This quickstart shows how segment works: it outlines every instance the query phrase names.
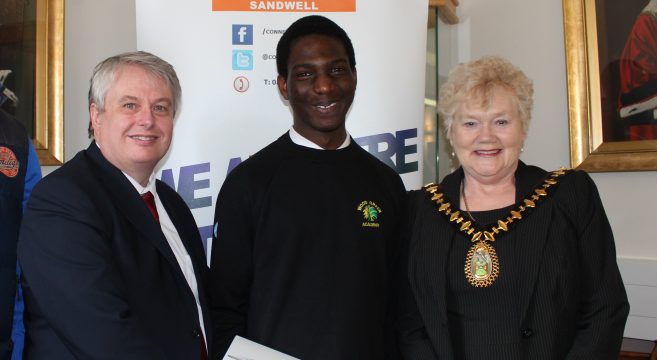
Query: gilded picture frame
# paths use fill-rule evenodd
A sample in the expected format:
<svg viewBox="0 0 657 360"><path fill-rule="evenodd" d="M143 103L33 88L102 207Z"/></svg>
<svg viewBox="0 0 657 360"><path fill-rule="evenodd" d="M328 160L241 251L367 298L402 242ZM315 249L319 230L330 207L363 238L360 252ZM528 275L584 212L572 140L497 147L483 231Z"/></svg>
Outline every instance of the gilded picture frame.
<svg viewBox="0 0 657 360"><path fill-rule="evenodd" d="M603 131L610 126L602 121L611 121L603 117L605 101L609 103L616 100L603 96L603 92L608 93L606 88L601 89L601 74L605 77L606 65L600 63L600 49L607 51L609 47L607 43L599 44L600 30L613 34L616 29L600 29L600 9L595 9L602 0L563 0L567 79L571 166L592 172L634 171L657 170L657 140L609 141ZM607 23L602 26L612 26ZM607 85L605 80L602 84Z"/></svg>
<svg viewBox="0 0 657 360"><path fill-rule="evenodd" d="M35 98L35 128L33 142L39 158L41 165L61 165L64 161L64 117L63 108L64 96L63 92L64 44L64 0L37 0L36 11L36 21Z"/></svg>

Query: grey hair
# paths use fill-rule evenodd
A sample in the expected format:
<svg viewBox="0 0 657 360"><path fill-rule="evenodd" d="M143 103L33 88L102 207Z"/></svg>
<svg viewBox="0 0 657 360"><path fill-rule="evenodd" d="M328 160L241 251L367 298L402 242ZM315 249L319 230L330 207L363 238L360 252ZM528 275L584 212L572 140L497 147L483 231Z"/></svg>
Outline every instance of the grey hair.
<svg viewBox="0 0 657 360"><path fill-rule="evenodd" d="M131 65L139 66L147 72L165 81L167 84L173 96L173 118L175 119L181 104L181 87L176 73L172 65L157 56L147 52L141 51L127 52L110 57L102 61L94 68L90 83L88 98L88 105L95 104L100 112L105 111L105 98L110 88L114 83L117 74L124 66ZM94 131L90 121L88 130L89 138L93 137Z"/></svg>

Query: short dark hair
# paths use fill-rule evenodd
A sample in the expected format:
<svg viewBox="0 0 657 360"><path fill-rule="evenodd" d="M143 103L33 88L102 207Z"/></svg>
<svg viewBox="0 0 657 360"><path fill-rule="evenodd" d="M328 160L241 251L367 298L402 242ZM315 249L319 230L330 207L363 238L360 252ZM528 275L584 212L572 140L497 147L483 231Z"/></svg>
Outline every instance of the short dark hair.
<svg viewBox="0 0 657 360"><path fill-rule="evenodd" d="M350 67L355 70L356 62L354 49L350 39L346 32L341 27L331 20L325 17L317 15L311 15L299 19L292 24L283 34L278 43L276 51L276 61L278 74L286 78L288 75L288 61L292 44L299 38L310 35L324 35L338 39L343 44L348 56Z"/></svg>

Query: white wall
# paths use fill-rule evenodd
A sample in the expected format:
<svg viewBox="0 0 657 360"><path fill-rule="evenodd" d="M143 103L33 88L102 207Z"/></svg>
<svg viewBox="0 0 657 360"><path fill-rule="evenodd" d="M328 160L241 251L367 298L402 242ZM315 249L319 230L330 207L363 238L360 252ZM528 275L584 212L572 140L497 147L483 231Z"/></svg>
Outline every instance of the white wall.
<svg viewBox="0 0 657 360"><path fill-rule="evenodd" d="M79 151L86 148L91 143L87 136L88 116L87 96L90 77L94 66L100 61L110 56L122 52L136 50L135 0L92 1L88 0L65 0L65 10L64 95L64 137L65 141L64 156L66 161L70 160ZM41 167L44 175L48 174L57 167Z"/></svg>
<svg viewBox="0 0 657 360"><path fill-rule="evenodd" d="M499 55L505 57L525 71L534 82L535 92L535 108L522 160L549 170L562 166L570 167L566 75L562 2L557 0L514 0L474 1L460 1L457 13L461 20L459 25L441 25L443 44L438 47L444 52L440 58L440 75L445 77L447 69L457 63L488 55ZM621 173L599 173L591 174L598 187L615 235L619 262L632 307L625 336L657 340L657 282L653 274L657 273L657 172L625 172Z"/></svg>
<svg viewBox="0 0 657 360"><path fill-rule="evenodd" d="M136 50L135 9L134 0L91 1L87 0L66 0L65 29L65 109L66 123L65 132L66 140L65 155L67 159L71 158L80 150L87 147L89 143L87 132L88 115L87 96L90 75L94 66L100 61L110 56L122 52Z"/></svg>

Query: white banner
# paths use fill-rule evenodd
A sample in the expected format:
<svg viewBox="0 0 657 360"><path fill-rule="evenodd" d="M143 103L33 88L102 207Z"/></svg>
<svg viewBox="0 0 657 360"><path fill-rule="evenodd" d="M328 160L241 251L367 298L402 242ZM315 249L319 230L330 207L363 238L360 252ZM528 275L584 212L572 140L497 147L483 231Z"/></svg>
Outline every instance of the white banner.
<svg viewBox="0 0 657 360"><path fill-rule="evenodd" d="M325 0L303 1L265 0L192 0L183 2L171 0L136 0L138 49L154 53L172 64L178 73L183 91L183 105L175 126L173 143L169 155L160 163L158 177L173 186L191 207L203 238L211 238L215 200L226 174L240 162L281 136L293 124L290 109L278 93L275 54L276 45L284 30L296 19L313 13L328 17L345 29L354 44L358 73L358 83L355 99L347 119L347 129L359 144L400 173L408 190L418 188L422 182L421 152L428 0Z"/></svg>

